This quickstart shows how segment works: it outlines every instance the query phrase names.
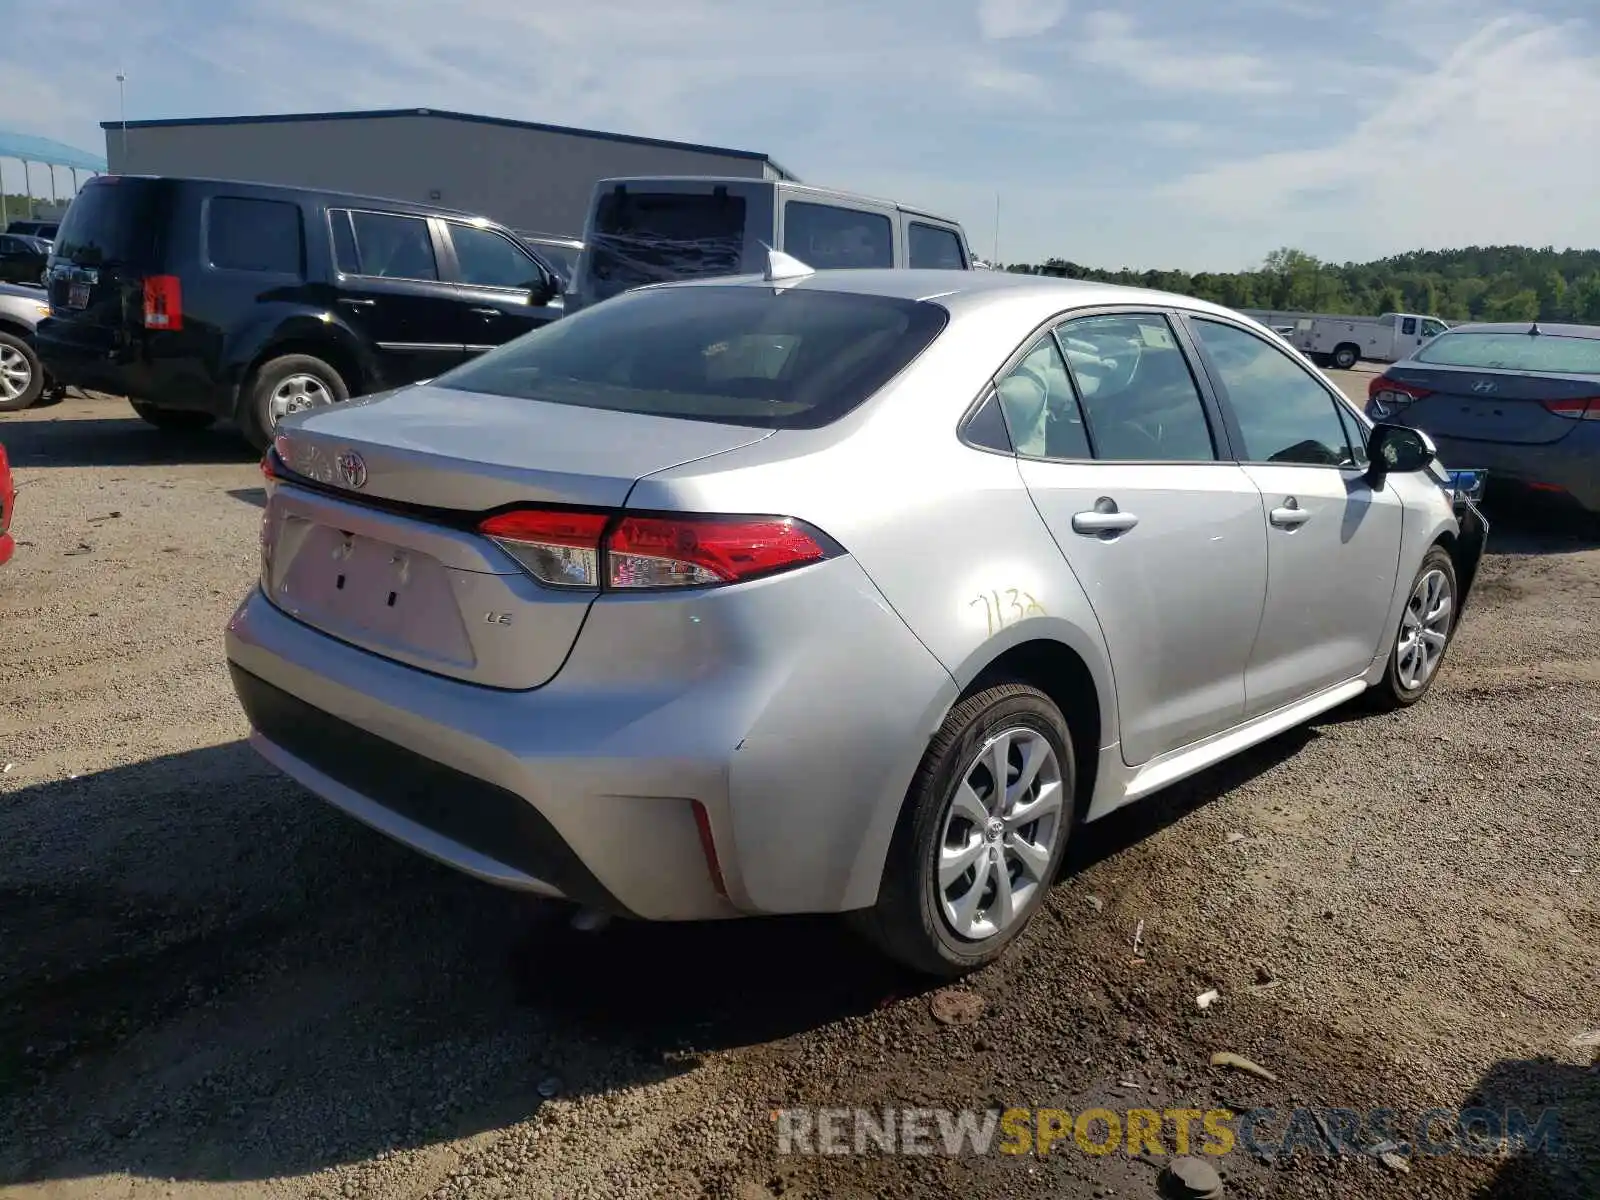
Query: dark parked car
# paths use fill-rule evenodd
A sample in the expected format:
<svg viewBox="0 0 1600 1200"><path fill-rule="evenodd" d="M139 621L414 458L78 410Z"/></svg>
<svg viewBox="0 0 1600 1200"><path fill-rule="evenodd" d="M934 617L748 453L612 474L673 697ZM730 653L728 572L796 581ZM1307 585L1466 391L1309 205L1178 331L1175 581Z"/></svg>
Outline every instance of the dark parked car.
<svg viewBox="0 0 1600 1200"><path fill-rule="evenodd" d="M1370 381L1367 412L1373 419L1421 428L1434 439L1442 459L1452 466L1486 470L1491 487L1512 487L1544 495L1600 518L1600 327L1590 325L1501 323L1457 326L1441 334Z"/></svg>
<svg viewBox="0 0 1600 1200"><path fill-rule="evenodd" d="M59 222L51 220L18 219L12 221L7 225L5 233L22 235L35 237L49 241L54 239L59 227Z"/></svg>
<svg viewBox="0 0 1600 1200"><path fill-rule="evenodd" d="M0 282L5 282L39 287L51 247L50 242L42 238L26 235L6 233L0 235Z"/></svg>
<svg viewBox="0 0 1600 1200"><path fill-rule="evenodd" d="M196 429L232 417L255 446L265 447L282 415L429 378L561 315L557 273L509 230L472 214L404 202L258 184L196 179L101 175L84 186L64 220L45 273L52 313L36 333L40 358L63 384L128 396L140 417L163 429Z"/></svg>

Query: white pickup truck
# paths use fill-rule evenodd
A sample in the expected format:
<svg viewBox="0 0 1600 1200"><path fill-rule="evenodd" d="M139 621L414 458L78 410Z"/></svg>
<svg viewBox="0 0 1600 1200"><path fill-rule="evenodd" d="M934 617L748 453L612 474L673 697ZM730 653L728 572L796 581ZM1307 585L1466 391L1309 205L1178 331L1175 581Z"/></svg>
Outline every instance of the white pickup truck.
<svg viewBox="0 0 1600 1200"><path fill-rule="evenodd" d="M1325 362L1339 369L1349 369L1362 360L1388 363L1403 360L1422 345L1447 329L1447 324L1437 317L1408 313L1386 313L1376 317L1258 310L1243 310L1245 314L1277 330L1297 349L1319 363Z"/></svg>

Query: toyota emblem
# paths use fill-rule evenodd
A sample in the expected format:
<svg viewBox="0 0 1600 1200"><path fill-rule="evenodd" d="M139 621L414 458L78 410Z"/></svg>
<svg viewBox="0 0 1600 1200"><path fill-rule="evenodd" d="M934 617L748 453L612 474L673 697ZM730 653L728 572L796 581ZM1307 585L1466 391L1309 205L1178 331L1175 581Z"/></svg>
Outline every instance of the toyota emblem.
<svg viewBox="0 0 1600 1200"><path fill-rule="evenodd" d="M364 487L368 477L367 467L362 457L352 450L347 450L338 456L336 465L341 479L349 489L358 489Z"/></svg>
<svg viewBox="0 0 1600 1200"><path fill-rule="evenodd" d="M1477 394L1487 394L1495 391L1498 385L1492 380L1483 379L1475 382L1472 386L1473 392Z"/></svg>

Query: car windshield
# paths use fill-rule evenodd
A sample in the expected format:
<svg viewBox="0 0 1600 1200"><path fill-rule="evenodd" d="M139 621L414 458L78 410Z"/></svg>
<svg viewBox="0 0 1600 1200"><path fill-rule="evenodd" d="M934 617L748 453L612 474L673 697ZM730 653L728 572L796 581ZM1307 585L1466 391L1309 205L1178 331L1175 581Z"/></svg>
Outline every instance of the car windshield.
<svg viewBox="0 0 1600 1200"><path fill-rule="evenodd" d="M1543 333L1454 331L1442 334L1417 352L1413 360L1417 363L1556 374L1600 374L1600 335L1592 338Z"/></svg>
<svg viewBox="0 0 1600 1200"><path fill-rule="evenodd" d="M621 296L536 330L434 380L437 386L569 405L772 428L813 428L828 424L869 398L927 347L944 328L949 314L933 303L839 292L738 286L699 286L653 289Z"/></svg>

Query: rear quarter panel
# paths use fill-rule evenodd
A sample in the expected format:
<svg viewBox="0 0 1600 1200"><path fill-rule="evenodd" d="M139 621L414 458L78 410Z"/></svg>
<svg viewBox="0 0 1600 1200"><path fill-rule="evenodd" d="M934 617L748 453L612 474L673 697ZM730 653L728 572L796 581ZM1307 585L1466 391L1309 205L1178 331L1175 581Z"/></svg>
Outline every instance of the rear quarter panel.
<svg viewBox="0 0 1600 1200"><path fill-rule="evenodd" d="M887 747L855 786L835 780L825 800L812 783L819 764L840 753L834 721L815 724L788 720L768 727L777 737L745 747L774 757L751 772L765 790L788 794L785 804L830 808L824 822L848 830L861 849L838 907L870 905L907 787L929 740L958 696L1005 650L1036 638L1063 643L1085 660L1099 693L1102 745L1116 742L1114 694L1103 640L1083 590L1050 537L1010 456L965 447L957 438L958 424L997 366L1033 327L998 305L966 317L875 399L824 430L784 432L748 447L641 479L627 501L634 508L795 516L813 524L845 546L892 610L948 677L949 685L918 704L892 679L874 688L871 669L848 671L835 691L819 676L814 703L838 707L896 705L901 708L897 746ZM880 665L894 670L892 655Z"/></svg>

